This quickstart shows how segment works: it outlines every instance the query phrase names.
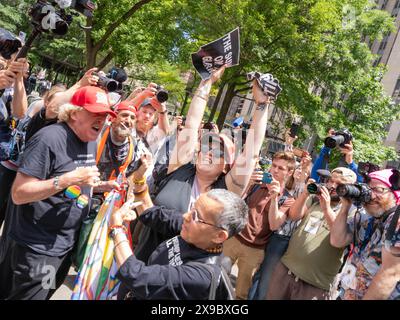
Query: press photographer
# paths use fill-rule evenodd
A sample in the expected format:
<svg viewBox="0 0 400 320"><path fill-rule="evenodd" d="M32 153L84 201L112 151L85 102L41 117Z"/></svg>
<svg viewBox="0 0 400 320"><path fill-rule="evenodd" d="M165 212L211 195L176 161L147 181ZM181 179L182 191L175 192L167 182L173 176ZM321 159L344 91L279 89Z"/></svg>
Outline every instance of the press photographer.
<svg viewBox="0 0 400 320"><path fill-rule="evenodd" d="M315 161L311 171L311 178L317 182L321 181L317 173L317 170L322 169L328 169L329 162L331 153L333 149L337 148L342 155L342 161L339 166L346 166L357 174L357 182L363 182L363 177L359 174L357 165L353 159L353 155L354 151L352 142L353 138L352 134L346 129L336 131L331 128L328 131L328 135L324 141L324 146L322 147L319 155Z"/></svg>
<svg viewBox="0 0 400 320"><path fill-rule="evenodd" d="M388 300L400 300L400 229L398 204L400 204L400 173L396 170L386 169L368 174L367 185L355 185L339 186L338 192L345 196L341 199L342 207L331 228L330 243L339 249L352 243L353 249L342 272L337 276L337 284L334 288L338 292L332 292L332 297L344 300L357 300L361 299L368 300ZM354 215L354 219L348 219L352 202L361 203L365 213L360 210Z"/></svg>

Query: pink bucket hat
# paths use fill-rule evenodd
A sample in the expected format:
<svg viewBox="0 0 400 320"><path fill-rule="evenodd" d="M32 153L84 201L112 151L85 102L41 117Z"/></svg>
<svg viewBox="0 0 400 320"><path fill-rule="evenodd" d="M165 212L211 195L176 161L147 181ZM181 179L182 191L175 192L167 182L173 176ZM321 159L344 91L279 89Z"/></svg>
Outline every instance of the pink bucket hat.
<svg viewBox="0 0 400 320"><path fill-rule="evenodd" d="M389 187L392 188L392 184L390 180L390 178L393 174L393 173L392 169L384 169L386 170L382 170L373 172L368 175L370 179L374 179L379 181L383 183ZM396 204L400 204L400 190L392 190L391 188L391 190L395 196L396 200Z"/></svg>

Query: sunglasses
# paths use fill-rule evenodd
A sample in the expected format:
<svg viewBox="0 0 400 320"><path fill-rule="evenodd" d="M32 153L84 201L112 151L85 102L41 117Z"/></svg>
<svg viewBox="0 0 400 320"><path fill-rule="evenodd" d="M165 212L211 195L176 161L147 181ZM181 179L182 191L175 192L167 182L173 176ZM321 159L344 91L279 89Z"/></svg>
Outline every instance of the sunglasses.
<svg viewBox="0 0 400 320"><path fill-rule="evenodd" d="M194 208L192 208L191 211L191 216L193 221L197 223L202 223L207 225L212 226L219 229L225 230L225 229L214 224L209 223L204 221L205 220L200 219L197 210Z"/></svg>

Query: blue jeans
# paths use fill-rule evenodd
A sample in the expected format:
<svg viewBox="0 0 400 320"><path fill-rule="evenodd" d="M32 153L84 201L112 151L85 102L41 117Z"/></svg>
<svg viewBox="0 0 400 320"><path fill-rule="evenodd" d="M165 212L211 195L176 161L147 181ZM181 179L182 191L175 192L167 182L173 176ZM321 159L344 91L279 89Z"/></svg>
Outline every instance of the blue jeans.
<svg viewBox="0 0 400 320"><path fill-rule="evenodd" d="M270 238L265 249L265 254L264 259L260 267L254 275L253 278L253 282L248 294L248 300L265 300L267 292L270 279L276 265L280 260L286 251L290 238L291 237L279 235L274 233Z"/></svg>

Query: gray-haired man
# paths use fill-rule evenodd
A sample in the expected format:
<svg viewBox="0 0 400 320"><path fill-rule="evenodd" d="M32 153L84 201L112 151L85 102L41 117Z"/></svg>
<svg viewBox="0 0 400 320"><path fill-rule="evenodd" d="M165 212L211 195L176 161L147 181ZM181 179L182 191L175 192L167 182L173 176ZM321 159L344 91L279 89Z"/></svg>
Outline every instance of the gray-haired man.
<svg viewBox="0 0 400 320"><path fill-rule="evenodd" d="M119 268L118 277L124 285L119 294L120 298L126 297L127 290L131 292L134 299L183 299L188 300L197 299L204 300L209 298L213 275L218 279L221 272L220 258L224 241L240 232L247 223L248 207L242 199L232 192L221 189L214 189L200 196L196 201L190 211L184 214L175 210L171 210L164 207L155 206L148 209L140 215L140 220L146 225L159 231L172 238L160 244L150 257L147 266L133 255L122 226L123 220L132 220L132 212L125 206L114 214L110 222L112 229L111 235L115 245L115 257ZM216 299L227 299L227 294L220 281L216 294ZM143 198L146 207L152 206L150 198L147 196Z"/></svg>

